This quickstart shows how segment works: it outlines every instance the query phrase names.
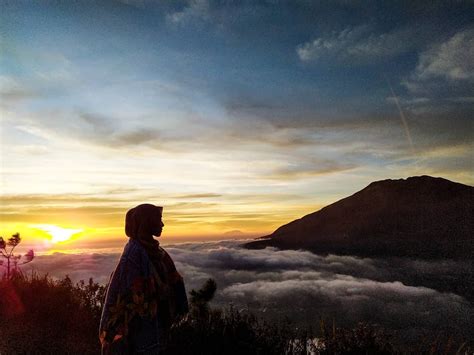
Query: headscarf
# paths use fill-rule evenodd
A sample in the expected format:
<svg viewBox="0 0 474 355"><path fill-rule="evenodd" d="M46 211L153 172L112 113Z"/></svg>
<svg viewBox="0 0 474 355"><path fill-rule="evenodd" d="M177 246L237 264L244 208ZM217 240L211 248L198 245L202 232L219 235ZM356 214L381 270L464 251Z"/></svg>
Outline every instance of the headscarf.
<svg viewBox="0 0 474 355"><path fill-rule="evenodd" d="M163 256L162 250L159 246L159 241L152 237L160 231L161 233L161 222L163 207L150 204L141 204L129 210L126 215L125 224L125 233L129 238L137 240L145 249L150 259L158 272L161 274L160 262Z"/></svg>

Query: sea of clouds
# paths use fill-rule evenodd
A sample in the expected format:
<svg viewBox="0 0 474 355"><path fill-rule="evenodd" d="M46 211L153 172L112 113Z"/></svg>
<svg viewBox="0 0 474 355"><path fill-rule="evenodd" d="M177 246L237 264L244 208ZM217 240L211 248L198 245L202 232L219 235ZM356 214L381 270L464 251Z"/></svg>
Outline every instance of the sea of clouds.
<svg viewBox="0 0 474 355"><path fill-rule="evenodd" d="M248 250L241 247L243 241L218 241L166 245L165 249L170 253L185 281L187 291L199 288L209 277L216 280L218 288L213 304L218 307L232 304L238 309L251 311L267 319L281 320L287 317L300 325L318 326L320 317L342 326L350 326L362 321L379 324L406 339L446 331L465 337L471 337L474 326L474 305L466 289L473 286L463 285L473 276L472 262L448 260L426 261L401 258L379 259L332 255L323 256L300 250L279 250L272 248L260 250ZM37 256L29 268L59 278L69 275L74 282L91 277L102 284L107 282L118 261L120 253L92 252L94 253L68 254L59 253Z"/></svg>

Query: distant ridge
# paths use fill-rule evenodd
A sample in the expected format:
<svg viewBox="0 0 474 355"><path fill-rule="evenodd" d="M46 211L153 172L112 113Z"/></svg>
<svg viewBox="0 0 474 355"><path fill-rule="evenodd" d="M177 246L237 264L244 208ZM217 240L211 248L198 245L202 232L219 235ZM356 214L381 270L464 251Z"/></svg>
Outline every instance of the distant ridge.
<svg viewBox="0 0 474 355"><path fill-rule="evenodd" d="M474 250L473 246L474 234L474 187L450 181L446 179L427 176L418 176L405 179L391 180L391 179L373 182L359 192L325 207L320 210L281 226L270 235L244 245L248 249L256 249L271 246L283 249L305 249L321 253L332 253L368 256L408 256L426 258L472 258Z"/></svg>

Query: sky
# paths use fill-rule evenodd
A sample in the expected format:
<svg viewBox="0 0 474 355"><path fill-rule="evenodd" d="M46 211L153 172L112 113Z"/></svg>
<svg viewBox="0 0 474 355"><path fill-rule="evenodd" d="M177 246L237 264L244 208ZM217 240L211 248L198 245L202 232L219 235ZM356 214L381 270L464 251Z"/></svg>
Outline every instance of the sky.
<svg viewBox="0 0 474 355"><path fill-rule="evenodd" d="M128 1L56 1L2 1L0 19L0 153L1 175L0 236L18 232L44 250L63 244L69 247L116 246L124 240L123 224L126 210L144 202L164 206L164 238L177 241L263 236L290 221L356 192L376 180L422 175L439 176L467 184L474 185L474 120L474 13L471 1L443 2L263 1Z"/></svg>

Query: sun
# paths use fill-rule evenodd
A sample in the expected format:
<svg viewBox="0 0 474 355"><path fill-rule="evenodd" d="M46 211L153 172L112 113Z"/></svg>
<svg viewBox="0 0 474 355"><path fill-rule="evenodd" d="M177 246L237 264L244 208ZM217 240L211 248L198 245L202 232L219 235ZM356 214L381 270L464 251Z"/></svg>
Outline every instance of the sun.
<svg viewBox="0 0 474 355"><path fill-rule="evenodd" d="M56 243L63 242L68 240L74 235L83 231L83 229L76 229L64 228L54 225L43 224L39 225L36 225L35 227L48 233L51 237L51 241L52 243Z"/></svg>

